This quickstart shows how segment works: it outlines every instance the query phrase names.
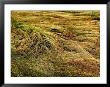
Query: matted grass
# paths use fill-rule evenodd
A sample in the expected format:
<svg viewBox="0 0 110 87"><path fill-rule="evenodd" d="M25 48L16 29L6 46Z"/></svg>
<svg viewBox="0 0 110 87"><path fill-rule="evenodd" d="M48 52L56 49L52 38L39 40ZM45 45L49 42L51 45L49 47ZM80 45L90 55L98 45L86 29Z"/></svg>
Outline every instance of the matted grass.
<svg viewBox="0 0 110 87"><path fill-rule="evenodd" d="M14 77L95 77L100 76L100 31L99 27L100 21L100 16L99 11L12 11L11 14L11 66L11 76Z"/></svg>

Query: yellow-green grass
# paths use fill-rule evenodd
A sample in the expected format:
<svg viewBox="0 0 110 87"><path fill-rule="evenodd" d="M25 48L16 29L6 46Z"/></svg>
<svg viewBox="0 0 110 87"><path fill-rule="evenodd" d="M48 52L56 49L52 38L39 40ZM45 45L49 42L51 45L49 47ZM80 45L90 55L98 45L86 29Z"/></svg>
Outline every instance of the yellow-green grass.
<svg viewBox="0 0 110 87"><path fill-rule="evenodd" d="M68 77L95 77L100 76L100 30L99 26L100 22L100 16L99 11L12 11L11 14L11 66L11 76L16 77Z"/></svg>

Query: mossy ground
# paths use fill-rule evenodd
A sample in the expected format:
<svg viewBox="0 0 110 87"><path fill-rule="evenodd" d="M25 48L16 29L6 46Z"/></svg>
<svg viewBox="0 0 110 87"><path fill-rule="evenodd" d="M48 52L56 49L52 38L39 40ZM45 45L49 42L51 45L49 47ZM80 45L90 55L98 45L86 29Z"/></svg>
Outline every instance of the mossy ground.
<svg viewBox="0 0 110 87"><path fill-rule="evenodd" d="M14 77L95 77L100 76L100 24L100 16L99 11L12 11L11 14L11 25L12 23L11 30L11 76Z"/></svg>

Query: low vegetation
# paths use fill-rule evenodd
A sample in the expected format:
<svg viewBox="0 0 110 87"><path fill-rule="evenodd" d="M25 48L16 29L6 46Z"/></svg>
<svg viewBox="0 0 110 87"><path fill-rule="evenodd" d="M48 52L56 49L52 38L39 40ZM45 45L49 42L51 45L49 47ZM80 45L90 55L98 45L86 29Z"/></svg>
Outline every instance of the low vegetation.
<svg viewBox="0 0 110 87"><path fill-rule="evenodd" d="M100 31L99 27L100 21L100 16L99 11L12 11L11 14L11 76L14 77L96 77L100 76Z"/></svg>

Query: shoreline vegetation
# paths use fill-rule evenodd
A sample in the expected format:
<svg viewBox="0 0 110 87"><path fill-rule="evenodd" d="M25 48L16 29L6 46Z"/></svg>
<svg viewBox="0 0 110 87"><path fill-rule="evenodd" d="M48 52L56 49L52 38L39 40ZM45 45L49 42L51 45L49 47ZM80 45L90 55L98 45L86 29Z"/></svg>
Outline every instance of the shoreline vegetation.
<svg viewBox="0 0 110 87"><path fill-rule="evenodd" d="M24 11L14 10L16 11L11 11L11 76L14 77L99 77L100 75L100 12L95 10L96 11L87 10L89 11L68 11Z"/></svg>

